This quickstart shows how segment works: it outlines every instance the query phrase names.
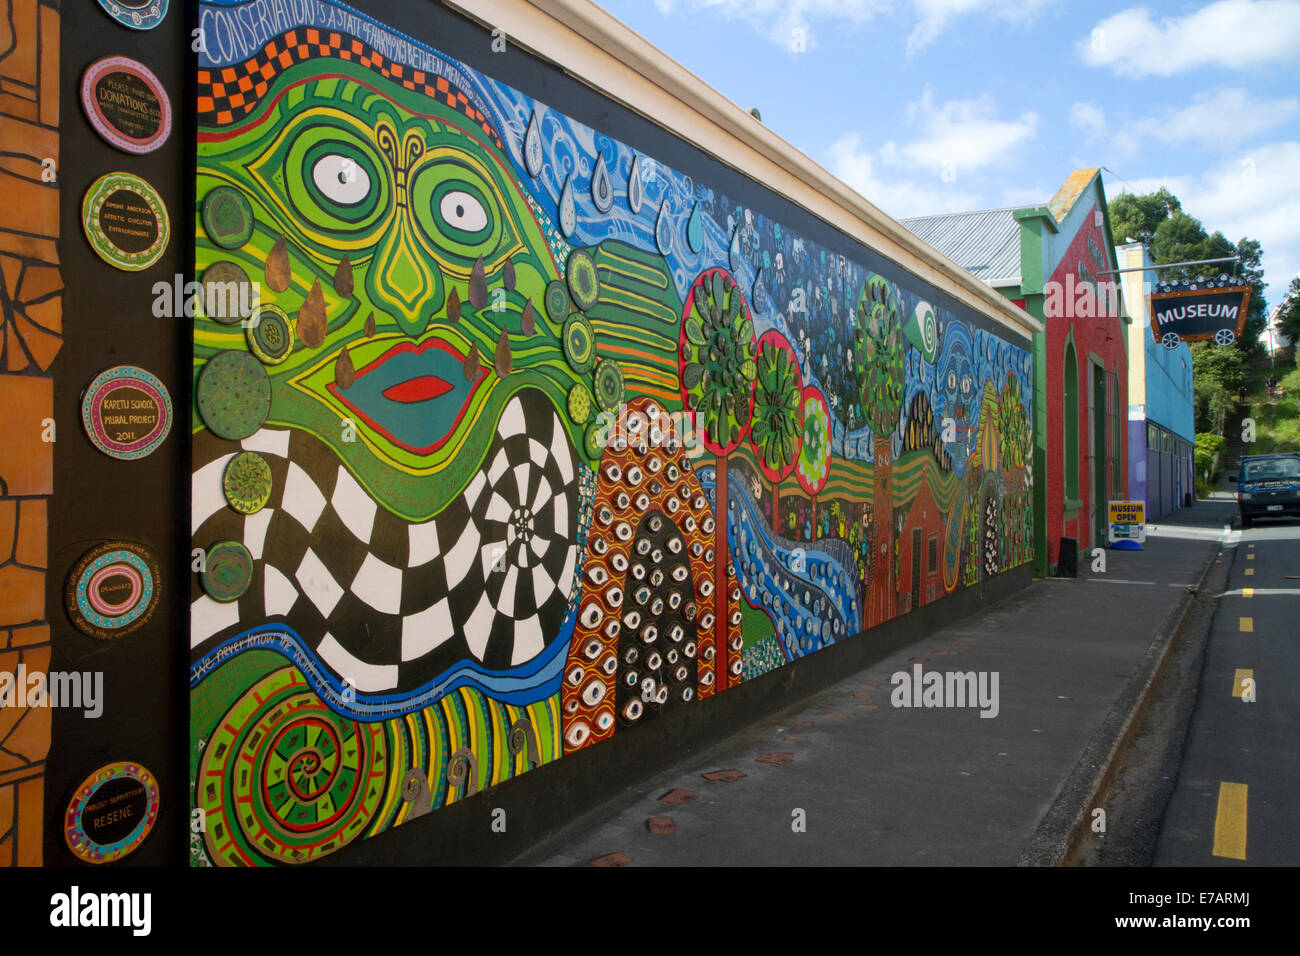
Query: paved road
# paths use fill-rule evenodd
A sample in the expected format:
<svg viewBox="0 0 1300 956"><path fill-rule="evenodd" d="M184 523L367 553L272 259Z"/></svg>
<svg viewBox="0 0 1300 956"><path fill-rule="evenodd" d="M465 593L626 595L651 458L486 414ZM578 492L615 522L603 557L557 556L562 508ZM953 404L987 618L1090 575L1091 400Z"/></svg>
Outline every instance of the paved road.
<svg viewBox="0 0 1300 956"><path fill-rule="evenodd" d="M1214 619L1180 772L1160 829L1154 861L1158 865L1300 865L1300 698L1295 691L1300 685L1300 521L1265 522L1234 535L1233 561L1225 592ZM1243 701L1247 675L1255 680L1255 703Z"/></svg>

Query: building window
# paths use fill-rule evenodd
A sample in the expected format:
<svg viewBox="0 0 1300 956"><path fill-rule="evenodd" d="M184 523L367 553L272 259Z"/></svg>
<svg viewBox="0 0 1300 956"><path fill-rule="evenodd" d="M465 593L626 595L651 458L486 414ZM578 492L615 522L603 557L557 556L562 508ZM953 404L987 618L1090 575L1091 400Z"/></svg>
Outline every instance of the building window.
<svg viewBox="0 0 1300 956"><path fill-rule="evenodd" d="M928 556L927 558L928 572L933 573L937 571L938 563L938 535L932 535L928 541Z"/></svg>
<svg viewBox="0 0 1300 956"><path fill-rule="evenodd" d="M1064 398L1064 464L1065 495L1068 501L1079 501L1079 399L1078 384L1079 372L1077 358L1073 342L1068 342L1065 349L1063 394Z"/></svg>
<svg viewBox="0 0 1300 956"><path fill-rule="evenodd" d="M1118 497L1123 487L1121 463L1122 459L1122 418L1120 414L1119 379L1117 372L1107 372L1111 388L1110 412L1111 418L1112 488Z"/></svg>

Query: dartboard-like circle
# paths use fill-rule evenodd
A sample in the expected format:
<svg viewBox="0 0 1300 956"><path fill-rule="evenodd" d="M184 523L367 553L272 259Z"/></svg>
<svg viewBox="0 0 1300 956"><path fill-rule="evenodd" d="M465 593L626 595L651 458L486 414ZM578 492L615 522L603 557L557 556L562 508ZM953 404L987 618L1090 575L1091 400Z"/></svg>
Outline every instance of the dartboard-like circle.
<svg viewBox="0 0 1300 956"><path fill-rule="evenodd" d="M1163 346L1168 349L1172 349L1177 348L1180 342L1180 337L1175 332L1165 332L1161 340Z"/></svg>
<svg viewBox="0 0 1300 956"><path fill-rule="evenodd" d="M244 451L233 456L227 464L223 472L222 484L226 500L234 510L242 514L252 514L264 507L270 496L273 482L271 468L264 458L256 452Z"/></svg>
<svg viewBox="0 0 1300 956"><path fill-rule="evenodd" d="M1235 337L1234 331L1230 329L1220 329L1215 334L1215 340L1216 344L1224 346L1233 344Z"/></svg>
<svg viewBox="0 0 1300 956"><path fill-rule="evenodd" d="M595 396L601 408L606 411L614 411L622 401L624 396L624 381L622 371L617 362L609 359L602 359L597 365L595 375Z"/></svg>
<svg viewBox="0 0 1300 956"><path fill-rule="evenodd" d="M545 292L545 306L547 314L554 322L559 323L564 321L570 310L570 300L563 281L554 280L547 284Z"/></svg>
<svg viewBox="0 0 1300 956"><path fill-rule="evenodd" d="M247 327L246 336L251 352L266 365L279 365L288 359L292 350L295 336L293 325L285 312L273 304L264 304L256 310Z"/></svg>
<svg viewBox="0 0 1300 956"><path fill-rule="evenodd" d="M568 288L576 305L585 312L596 306L599 297L600 285L595 262L589 253L581 249L574 249L568 257L566 275Z"/></svg>
<svg viewBox="0 0 1300 956"><path fill-rule="evenodd" d="M563 328L563 346L566 357L574 371L580 374L588 372L594 363L596 357L594 333L589 321L582 315L576 312L569 315Z"/></svg>
<svg viewBox="0 0 1300 956"><path fill-rule="evenodd" d="M578 382L569 391L567 401L567 410L570 418L575 424L580 425L587 423L591 416L593 402L591 394L584 384Z"/></svg>

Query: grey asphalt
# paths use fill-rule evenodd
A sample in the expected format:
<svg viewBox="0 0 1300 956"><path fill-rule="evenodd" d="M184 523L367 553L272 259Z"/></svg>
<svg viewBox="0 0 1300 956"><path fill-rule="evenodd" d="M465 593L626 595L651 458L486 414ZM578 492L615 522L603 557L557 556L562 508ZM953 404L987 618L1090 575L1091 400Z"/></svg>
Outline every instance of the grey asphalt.
<svg viewBox="0 0 1300 956"><path fill-rule="evenodd" d="M1300 713L1300 702L1293 689L1300 685L1300 521L1262 522L1242 532L1237 540L1227 585L1214 619L1182 763L1160 831L1154 861L1158 865L1300 865ZM1243 783L1248 787L1245 861L1213 855L1215 824L1221 782ZM1250 669L1256 682L1256 701L1248 704L1232 694L1237 669ZM1242 631L1242 619L1249 619L1252 630Z"/></svg>
<svg viewBox="0 0 1300 956"><path fill-rule="evenodd" d="M1137 687L1209 564L1217 559L1235 506L1226 500L1204 501L1152 526L1142 552L1107 551L1105 573L1092 573L1090 556L1080 555L1080 578L1043 580L879 662L626 790L513 861L514 865L586 865L596 861L618 865L1016 865L1031 849L1064 841L1065 831L1045 832L1066 807L1086 808L1097 752L1106 753ZM891 705L891 674L911 671L916 662L926 671L998 673L998 716L982 719L977 708L897 708ZM730 780L708 780L703 774L732 770L744 775Z"/></svg>

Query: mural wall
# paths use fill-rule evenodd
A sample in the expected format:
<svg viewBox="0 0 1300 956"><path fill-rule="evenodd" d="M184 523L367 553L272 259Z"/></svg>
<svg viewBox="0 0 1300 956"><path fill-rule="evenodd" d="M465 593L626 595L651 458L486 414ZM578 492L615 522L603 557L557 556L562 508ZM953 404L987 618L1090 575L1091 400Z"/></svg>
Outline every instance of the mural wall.
<svg viewBox="0 0 1300 956"><path fill-rule="evenodd" d="M855 262L545 104L338 4L204 4L194 234L206 298L194 331L192 666L190 670L192 793L208 824L190 847L196 866L307 862L711 696L1031 559L1031 352L866 249ZM258 303L235 293L247 284L261 287Z"/></svg>

